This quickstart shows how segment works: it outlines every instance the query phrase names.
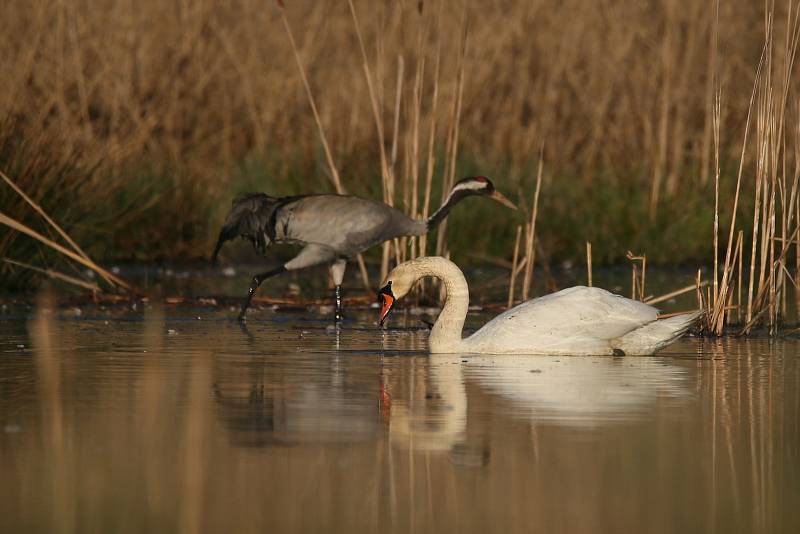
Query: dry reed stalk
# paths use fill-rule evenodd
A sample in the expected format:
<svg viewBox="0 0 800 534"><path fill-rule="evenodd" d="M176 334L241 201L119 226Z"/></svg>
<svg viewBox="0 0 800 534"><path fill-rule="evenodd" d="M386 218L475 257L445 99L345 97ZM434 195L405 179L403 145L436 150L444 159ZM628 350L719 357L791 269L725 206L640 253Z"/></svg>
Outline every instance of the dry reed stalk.
<svg viewBox="0 0 800 534"><path fill-rule="evenodd" d="M434 149L435 145L435 135L437 124L437 114L439 89L441 54L441 39L437 46L437 51L434 74L433 85L433 92L431 105L426 164L425 187L422 215L423 219L427 219L429 215L434 170L436 161ZM427 234L420 237L420 255L423 256L427 254Z"/></svg>
<svg viewBox="0 0 800 534"><path fill-rule="evenodd" d="M748 321L745 327L742 331L744 333L749 333L750 329L755 325L758 319L770 310L769 299L773 292L771 285L779 271L776 269L770 269L767 274L767 277L764 283L760 285L759 291L756 295L754 302L753 309L756 310L753 317ZM789 249L800 232L800 226L794 229L790 241L784 244L780 253L775 261L775 265L781 266ZM775 325L770 325L771 333L775 333L772 330Z"/></svg>
<svg viewBox="0 0 800 534"><path fill-rule="evenodd" d="M716 335L721 336L724 332L725 327L727 322L728 312L736 308L738 317L741 312L741 290L743 242L743 233L741 230L738 235L733 257L730 264L735 266L738 262L738 274L739 280L738 295L738 306L733 306L733 302L735 289L728 285L725 292L721 293L717 298L715 305L715 312L713 316L706 318L709 324L708 330ZM734 278L731 271L730 279Z"/></svg>
<svg viewBox="0 0 800 534"><path fill-rule="evenodd" d="M410 176L411 185L410 190L410 203L407 207L408 211L412 218L416 218L420 216L418 207L419 203L420 153L420 128L422 112L422 92L426 62L426 56L424 47L425 39L428 34L428 20L424 19L422 23L418 23L416 58L417 62L412 93L412 111L410 141L407 151L411 161L410 172L406 172L406 176ZM412 237L410 255L412 259L419 256L417 248L420 242L418 237ZM419 7L420 18L422 18L422 3Z"/></svg>
<svg viewBox="0 0 800 534"><path fill-rule="evenodd" d="M281 15L281 19L287 34L294 56L297 68L309 103L313 114L320 140L321 141L330 173L330 177L337 194L345 194L346 190L342 184L341 179L330 149L325 132L309 82L303 65L300 56L282 1L278 1L279 11ZM357 261L361 275L363 285L366 290L370 290L371 286L368 273L362 254L357 254Z"/></svg>
<svg viewBox="0 0 800 534"><path fill-rule="evenodd" d="M738 234L736 248L734 254L738 255L738 274L737 301L737 322L741 322L742 304L742 296L743 264L743 237L744 233L741 229ZM720 326L724 328L724 323Z"/></svg>
<svg viewBox="0 0 800 534"><path fill-rule="evenodd" d="M56 230L67 243L81 256L87 259L89 258L83 251L58 224L49 217L45 211L26 194L23 190L19 188L13 180L7 176L4 172L0 171L0 177L28 204L52 227Z"/></svg>
<svg viewBox="0 0 800 534"><path fill-rule="evenodd" d="M516 280L517 274L517 266L519 259L519 251L521 239L522 226L517 224L514 249L512 262L510 276L507 304L508 308L512 308L514 301Z"/></svg>
<svg viewBox="0 0 800 534"><path fill-rule="evenodd" d="M516 268L514 273L516 278L517 277L522 273L525 268L527 264L528 259L526 256L522 256L519 261Z"/></svg>
<svg viewBox="0 0 800 534"><path fill-rule="evenodd" d="M348 0L348 3L362 58L362 65L367 85L378 140L381 170L384 202L391 206L393 205L393 179L387 158L385 146L385 139L378 96L376 91L363 37L354 5L352 0ZM391 242L385 242L382 248L382 256L380 272L380 279L385 279L388 269Z"/></svg>
<svg viewBox="0 0 800 534"><path fill-rule="evenodd" d="M630 251L627 251L626 256L627 259L632 262L632 299L637 300L644 301L646 297L645 293L646 263L646 254L636 255ZM634 262L636 261L641 262L641 270Z"/></svg>
<svg viewBox="0 0 800 534"><path fill-rule="evenodd" d="M698 283L695 283L657 297L649 297L644 299L643 302L650 305L654 305L658 303L662 302L692 291L698 289ZM699 287L704 287L708 285L708 282L699 283Z"/></svg>
<svg viewBox="0 0 800 534"><path fill-rule="evenodd" d="M586 242L587 271L587 281L588 287L593 287L592 266L592 246L590 242Z"/></svg>
<svg viewBox="0 0 800 534"><path fill-rule="evenodd" d="M721 96L718 89L715 93L714 103L712 111L712 124L714 147L714 209L713 232L713 300L711 304L712 308L716 309L719 290L719 195L720 173L719 148L720 138L720 128ZM717 0L716 5L718 11L718 0Z"/></svg>
<svg viewBox="0 0 800 534"><path fill-rule="evenodd" d="M9 264L13 265L37 272L45 275L52 279L57 279L68 283L91 291L95 293L99 293L103 290L96 284L85 281L48 268L41 268L19 261L5 257L1 260Z"/></svg>
<svg viewBox="0 0 800 534"><path fill-rule="evenodd" d="M718 122L720 117L713 112L709 114L707 110L720 109L715 105L720 92L719 81L719 61L718 57L719 23L720 14L719 9L719 0L714 1L714 14L710 19L711 29L709 33L708 60L708 68L711 73L706 84L706 99L702 139L701 160L701 184L705 185L708 180L710 162L712 136L716 133L714 149L715 158L718 159L719 151L719 135ZM715 172L720 168L717 160L715 166ZM716 284L714 292L716 293Z"/></svg>
<svg viewBox="0 0 800 534"><path fill-rule="evenodd" d="M0 212L0 223L12 229L25 234L39 241L49 247L83 265L110 280L117 286L129 291L131 288L125 281L116 276L99 266L90 259L83 258L83 257L42 235L25 225L15 220Z"/></svg>
<svg viewBox="0 0 800 534"><path fill-rule="evenodd" d="M442 191L442 202L444 202L454 184L459 143L461 115L465 74L466 57L469 31L468 27L466 9L462 16L462 34L457 63L457 73L455 93L451 115L451 123L447 142L445 176ZM436 255L448 255L446 239L447 231L447 218L440 223L437 233Z"/></svg>
<svg viewBox="0 0 800 534"><path fill-rule="evenodd" d="M11 179L4 172L0 171L0 177L29 205L75 250L75 252L88 261L90 258L81 248L58 224ZM109 285L114 285L113 281L102 273L98 273Z"/></svg>
<svg viewBox="0 0 800 534"><path fill-rule="evenodd" d="M388 205L395 205L396 185L396 163L398 146L398 142L400 135L400 118L402 99L402 94L404 71L404 61L402 55L398 55L398 68L397 72L393 135L392 140L391 155L389 167L390 170L389 177L390 182L387 187L389 196L392 200ZM392 241L395 254L395 259L398 264L404 261L405 246L406 238L396 238Z"/></svg>
<svg viewBox="0 0 800 534"><path fill-rule="evenodd" d="M536 187L533 198L530 223L525 227L529 229L526 233L527 240L526 243L526 257L525 274L523 280L523 287L522 300L525 301L529 298L535 260L535 249L534 245L535 241L536 223L543 170L543 164L544 146L542 145L540 149L539 160L536 183Z"/></svg>
<svg viewBox="0 0 800 534"><path fill-rule="evenodd" d="M751 92L748 108L737 175L737 180L731 212L731 218L722 276L717 291L725 295L729 289L730 277L734 265L733 258L733 238L736 228L736 222L747 146L747 142L750 129L752 113L760 79L767 47L764 45L756 71L755 80ZM725 324L725 312L724 305L717 303L723 303L727 300L715 294L714 305L706 314L709 330L716 335L721 335ZM721 110L721 98L719 90L715 102L716 116L718 117ZM719 158L717 153L715 159L716 165L715 174L719 174ZM716 144L715 151L719 152ZM717 327L711 328L714 323ZM716 133L718 140L720 134Z"/></svg>
<svg viewBox="0 0 800 534"><path fill-rule="evenodd" d="M310 105L318 131L330 172L331 180L338 194L344 194L345 190L343 186L329 146L314 98L298 50L291 27L286 16L283 4L279 2L281 19L287 34L294 56L298 71Z"/></svg>
<svg viewBox="0 0 800 534"><path fill-rule="evenodd" d="M701 282L702 273L701 269L698 269L696 275L695 284L698 307L700 310L707 314L708 312L706 307L703 301L702 292L703 283Z"/></svg>
<svg viewBox="0 0 800 534"><path fill-rule="evenodd" d="M398 58L396 80L395 105L394 112L393 131L389 167L390 171L389 175L391 180L389 196L394 200L396 183L396 163L397 159L400 125L400 118L402 102L405 63L402 54L398 54Z"/></svg>
<svg viewBox="0 0 800 534"><path fill-rule="evenodd" d="M800 120L797 120L797 125L795 133L795 148L794 152L795 168L795 182L800 174ZM800 242L795 247L795 286L800 288ZM800 224L800 195L798 195L793 204L789 207L794 211L796 224ZM800 310L800 291L795 291L795 309ZM798 109L798 117L800 117L800 106Z"/></svg>
<svg viewBox="0 0 800 534"><path fill-rule="evenodd" d="M780 318L780 304L784 299L785 277L785 258L794 236L787 243L786 234L797 235L797 221L791 222L791 200L797 196L797 182L793 181L791 191L787 191L786 140L784 136L788 89L791 83L794 59L800 34L800 19L789 14L783 68L776 77L772 75L775 62L774 7L770 5L766 14L765 64L764 75L760 78L757 109L756 166L756 204L754 208L754 226L748 289L748 312L742 333L748 333L756 323L765 317L770 334L776 334ZM782 221L781 238L777 237L777 220ZM775 246L776 241L782 241L781 253L776 253ZM758 253L758 273L756 285L756 249ZM778 193L782 194L780 204L775 200ZM778 218L778 207L783 215Z"/></svg>

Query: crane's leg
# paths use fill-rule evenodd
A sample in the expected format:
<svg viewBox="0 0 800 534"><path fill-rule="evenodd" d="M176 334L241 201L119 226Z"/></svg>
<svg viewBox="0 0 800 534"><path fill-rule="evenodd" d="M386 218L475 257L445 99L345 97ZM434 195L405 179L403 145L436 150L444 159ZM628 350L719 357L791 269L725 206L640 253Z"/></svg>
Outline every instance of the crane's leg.
<svg viewBox="0 0 800 534"><path fill-rule="evenodd" d="M336 256L335 252L329 247L323 245L313 244L309 244L302 249L296 257L286 263L281 267L275 269L255 276L249 288L247 297L239 317L241 321L245 320L246 311L250 305L254 294L262 282L266 279L286 271L297 270L323 263L331 262Z"/></svg>
<svg viewBox="0 0 800 534"><path fill-rule="evenodd" d="M340 258L330 265L330 270L335 286L335 319L337 322L343 320L342 307L342 297L341 288L346 267L346 259Z"/></svg>
<svg viewBox="0 0 800 534"><path fill-rule="evenodd" d="M248 290L248 293L244 303L243 303L239 317L240 321L246 321L246 311L250 306L255 293L263 281L271 277L284 272L288 269L284 266L281 266L275 269L255 275Z"/></svg>

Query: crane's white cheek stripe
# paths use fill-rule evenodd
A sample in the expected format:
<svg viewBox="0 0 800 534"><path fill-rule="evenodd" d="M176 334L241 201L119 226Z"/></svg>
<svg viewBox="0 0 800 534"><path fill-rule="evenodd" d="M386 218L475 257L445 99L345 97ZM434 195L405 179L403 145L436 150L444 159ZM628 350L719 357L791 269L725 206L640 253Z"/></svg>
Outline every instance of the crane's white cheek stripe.
<svg viewBox="0 0 800 534"><path fill-rule="evenodd" d="M464 190L478 190L486 188L487 184L484 182L473 181L459 184L454 187L451 192L451 195L457 191Z"/></svg>

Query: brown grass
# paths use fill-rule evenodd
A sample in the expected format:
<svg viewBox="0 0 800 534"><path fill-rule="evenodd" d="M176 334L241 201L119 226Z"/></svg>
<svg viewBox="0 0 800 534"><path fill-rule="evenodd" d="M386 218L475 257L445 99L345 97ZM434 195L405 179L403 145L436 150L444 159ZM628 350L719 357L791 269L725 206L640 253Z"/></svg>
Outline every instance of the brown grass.
<svg viewBox="0 0 800 534"><path fill-rule="evenodd" d="M762 39L761 6L742 0L724 3L717 20L705 4L684 0L668 0L651 6L632 0L607 5L574 0L558 3L515 1L424 2L421 14L415 2L353 2L360 22L360 38L355 39L351 10L339 1L288 2L286 9L330 145L331 156L341 161L381 155L383 172L405 176L403 143L375 133L391 132L395 123L431 124L451 146L447 178L454 173L456 149L520 169L534 160L541 139L548 137L548 164L555 175L574 170L591 182L600 170L638 179L651 190L654 210L662 197L676 195L687 180L707 181L711 171L713 75L709 51L714 28L718 28L721 53L715 60L727 97L722 129L729 133L722 147L723 159L732 155L741 138L740 124ZM231 3L167 3L148 0L129 5L67 1L60 4L8 1L2 10L0 56L6 77L0 99L0 116L18 118L29 132L44 132L57 150L79 149L86 159L112 166L149 160L186 165L215 192L228 186L225 170L253 151L289 156L301 153L313 159L319 142L285 31L280 31L282 12L270 2L247 0ZM394 113L396 88L404 102L412 101L414 92L430 95L434 85L450 105L451 120L435 120L436 101L424 97L416 113ZM441 49L441 70L436 76L418 75L421 62L438 63ZM787 11L783 2L776 6L776 21ZM423 127L419 147L432 135ZM396 159L385 153L397 142ZM358 69L370 72L367 86ZM391 67L400 61L406 66L401 72ZM467 24L470 47L463 46ZM352 179L344 169L342 183Z"/></svg>

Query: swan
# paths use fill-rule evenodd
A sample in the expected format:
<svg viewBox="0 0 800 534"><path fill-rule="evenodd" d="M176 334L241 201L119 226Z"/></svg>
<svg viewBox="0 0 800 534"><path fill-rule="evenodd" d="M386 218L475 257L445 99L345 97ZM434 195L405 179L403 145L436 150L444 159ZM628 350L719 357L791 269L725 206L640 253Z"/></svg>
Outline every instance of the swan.
<svg viewBox="0 0 800 534"><path fill-rule="evenodd" d="M379 294L381 301L380 322L382 326L397 299L404 297L417 281L425 277L440 278L446 290L446 301L430 333L429 346L430 353L590 355L650 355L675 341L695 323L700 315L700 311L659 319L657 308L609 292L599 288L576 286L522 303L497 316L467 338L462 338L462 331L469 305L468 285L462 272L453 262L441 257L421 257L401 264L389 273Z"/></svg>

